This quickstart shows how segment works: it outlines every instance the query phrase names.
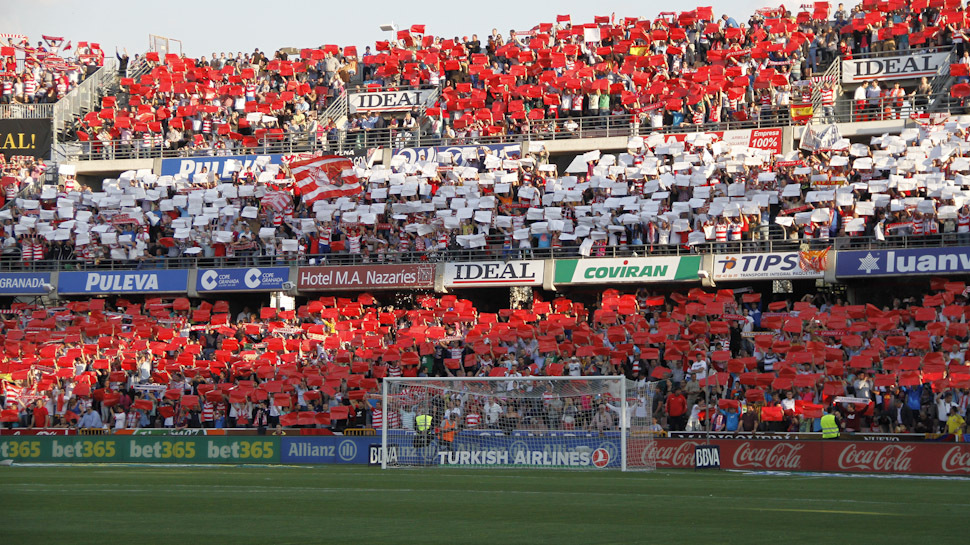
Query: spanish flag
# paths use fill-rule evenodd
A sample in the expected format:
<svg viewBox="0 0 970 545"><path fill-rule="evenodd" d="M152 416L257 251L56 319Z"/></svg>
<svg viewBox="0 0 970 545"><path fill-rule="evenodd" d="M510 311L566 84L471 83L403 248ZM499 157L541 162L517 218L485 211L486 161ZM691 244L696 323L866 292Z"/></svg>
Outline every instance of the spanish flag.
<svg viewBox="0 0 970 545"><path fill-rule="evenodd" d="M798 123L807 123L813 116L813 105L810 103L793 103L790 108L791 116L792 120Z"/></svg>

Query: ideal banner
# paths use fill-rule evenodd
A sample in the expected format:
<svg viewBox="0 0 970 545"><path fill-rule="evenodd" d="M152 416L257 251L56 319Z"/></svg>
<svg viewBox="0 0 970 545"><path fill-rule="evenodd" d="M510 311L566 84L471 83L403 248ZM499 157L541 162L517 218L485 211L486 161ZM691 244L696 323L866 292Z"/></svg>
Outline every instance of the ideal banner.
<svg viewBox="0 0 970 545"><path fill-rule="evenodd" d="M701 262L701 256L672 256L666 257L631 258L603 258L555 260L554 283L558 285L567 284L599 284L677 281L697 281Z"/></svg>
<svg viewBox="0 0 970 545"><path fill-rule="evenodd" d="M823 278L828 256L827 251L817 257L811 252L793 252L750 254L719 254L715 256L713 276L715 280L783 279L804 278L808 279Z"/></svg>
<svg viewBox="0 0 970 545"><path fill-rule="evenodd" d="M884 473L970 475L970 443L891 443L844 441L798 441L710 440L711 444L720 446L720 464L723 469ZM643 459L655 458L658 468L694 468L695 447L707 445L706 440L656 439L650 449L644 449L635 442L630 443L628 456L639 456Z"/></svg>
<svg viewBox="0 0 970 545"><path fill-rule="evenodd" d="M522 261L500 261L449 263L445 263L443 283L446 288L504 286L537 286L542 285L544 270L544 260L524 260Z"/></svg>
<svg viewBox="0 0 970 545"><path fill-rule="evenodd" d="M12 459L16 462L76 462L99 463L123 462L214 463L280 463L280 443L278 437L187 436L161 436L103 435L97 436L36 437L0 436L0 459Z"/></svg>
<svg viewBox="0 0 970 545"><path fill-rule="evenodd" d="M351 113L377 111L381 112L410 111L423 105L433 92L433 89L422 89L418 90L384 91L357 93L348 93L349 108Z"/></svg>
<svg viewBox="0 0 970 545"><path fill-rule="evenodd" d="M183 292L187 291L188 279L188 271L183 269L140 271L114 271L60 272L58 278L58 294L86 294Z"/></svg>
<svg viewBox="0 0 970 545"><path fill-rule="evenodd" d="M970 247L943 247L939 248L850 251L838 251L836 263L836 277L854 277L922 275L970 272Z"/></svg>
<svg viewBox="0 0 970 545"><path fill-rule="evenodd" d="M413 265L332 266L314 267L303 267L298 270L298 289L308 291L331 290L372 290L405 288L428 289L434 288L435 264L417 264Z"/></svg>
<svg viewBox="0 0 970 545"><path fill-rule="evenodd" d="M46 295L48 291L45 285L51 285L51 273L0 273L0 294L7 295Z"/></svg>
<svg viewBox="0 0 970 545"><path fill-rule="evenodd" d="M225 269L199 269L196 288L198 292L219 291L271 291L283 289L283 284L289 282L289 268L283 267L274 268L253 268L245 269L241 268Z"/></svg>
<svg viewBox="0 0 970 545"><path fill-rule="evenodd" d="M950 54L948 50L944 52L914 54L846 60L842 61L842 79L844 83L859 83L872 80L888 80L917 78L925 76L932 77L936 75L939 68L946 63Z"/></svg>
<svg viewBox="0 0 970 545"><path fill-rule="evenodd" d="M52 122L50 118L45 119L0 119L0 150L6 159L16 156L29 156L35 158L50 159L53 139Z"/></svg>

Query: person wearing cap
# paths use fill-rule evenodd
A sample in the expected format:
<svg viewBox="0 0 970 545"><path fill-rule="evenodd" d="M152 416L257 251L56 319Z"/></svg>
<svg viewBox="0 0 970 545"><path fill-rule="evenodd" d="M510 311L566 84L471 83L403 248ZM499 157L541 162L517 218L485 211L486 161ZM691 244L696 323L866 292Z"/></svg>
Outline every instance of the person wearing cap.
<svg viewBox="0 0 970 545"><path fill-rule="evenodd" d="M608 407L604 404L600 403L594 415L590 421L589 426L590 431L594 431L601 432L613 429L615 425L613 414L608 411Z"/></svg>

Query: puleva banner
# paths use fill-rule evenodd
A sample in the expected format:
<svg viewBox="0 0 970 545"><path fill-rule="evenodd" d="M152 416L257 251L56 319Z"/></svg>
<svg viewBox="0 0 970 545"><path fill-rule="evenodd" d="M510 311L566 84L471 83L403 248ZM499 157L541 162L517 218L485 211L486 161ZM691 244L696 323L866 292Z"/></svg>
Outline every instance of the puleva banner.
<svg viewBox="0 0 970 545"><path fill-rule="evenodd" d="M5 158L9 159L14 156L30 156L36 158L49 159L51 155L52 139L53 141L52 123L50 119L1 119L0 124L0 150Z"/></svg>
<svg viewBox="0 0 970 545"><path fill-rule="evenodd" d="M183 292L187 290L188 276L188 270L179 270L136 271L60 272L58 279L58 293L65 294L136 293L175 292Z"/></svg>

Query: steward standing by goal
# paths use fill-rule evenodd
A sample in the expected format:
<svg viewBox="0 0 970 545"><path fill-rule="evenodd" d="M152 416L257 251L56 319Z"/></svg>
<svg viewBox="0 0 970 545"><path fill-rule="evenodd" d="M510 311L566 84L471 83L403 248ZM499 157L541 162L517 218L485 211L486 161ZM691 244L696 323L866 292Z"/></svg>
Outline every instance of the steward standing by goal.
<svg viewBox="0 0 970 545"><path fill-rule="evenodd" d="M442 422L438 431L440 439L440 443L443 450L452 451L454 450L454 444L457 425L451 414L446 413L444 421Z"/></svg>
<svg viewBox="0 0 970 545"><path fill-rule="evenodd" d="M425 448L430 444L432 435L432 426L433 418L425 410L415 418L415 426L417 433L414 439L414 448Z"/></svg>

